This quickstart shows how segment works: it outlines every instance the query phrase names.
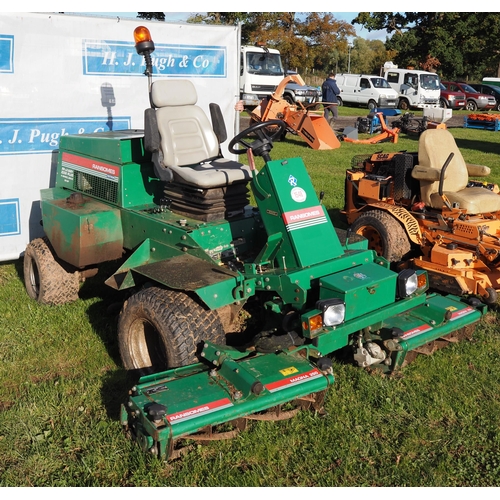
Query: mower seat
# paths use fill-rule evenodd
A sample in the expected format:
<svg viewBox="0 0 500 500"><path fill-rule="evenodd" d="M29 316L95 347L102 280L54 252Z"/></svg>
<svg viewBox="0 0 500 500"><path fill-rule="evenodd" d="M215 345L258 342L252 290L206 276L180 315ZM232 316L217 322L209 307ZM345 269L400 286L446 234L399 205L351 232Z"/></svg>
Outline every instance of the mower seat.
<svg viewBox="0 0 500 500"><path fill-rule="evenodd" d="M222 157L218 139L207 116L197 104L197 92L192 82L188 80L167 79L153 82L151 92L151 103L156 108L154 120L159 136L159 155L157 168L163 180L170 180L204 189L222 187L240 183L247 183L251 178L250 168L244 164Z"/></svg>
<svg viewBox="0 0 500 500"><path fill-rule="evenodd" d="M455 153L446 170L443 185L443 193L453 206L457 206L471 214L493 213L500 210L500 196L485 188L479 187L467 187L470 175L474 177L483 177L490 174L490 168L480 165L466 164L452 134L447 129L427 129L420 135L418 153L418 163L412 171L412 177L420 182L421 199L427 206L436 209L442 209L444 204L443 200L439 193L439 187L441 171L450 153Z"/></svg>

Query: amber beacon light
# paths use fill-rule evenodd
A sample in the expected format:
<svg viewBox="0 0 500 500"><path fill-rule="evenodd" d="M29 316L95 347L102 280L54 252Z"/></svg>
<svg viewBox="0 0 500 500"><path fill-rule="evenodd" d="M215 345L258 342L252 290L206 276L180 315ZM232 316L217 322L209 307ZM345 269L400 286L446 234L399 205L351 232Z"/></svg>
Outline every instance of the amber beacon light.
<svg viewBox="0 0 500 500"><path fill-rule="evenodd" d="M151 54L155 49L154 42L153 42L148 28L142 26L138 26L134 31L135 48L138 54L143 56Z"/></svg>

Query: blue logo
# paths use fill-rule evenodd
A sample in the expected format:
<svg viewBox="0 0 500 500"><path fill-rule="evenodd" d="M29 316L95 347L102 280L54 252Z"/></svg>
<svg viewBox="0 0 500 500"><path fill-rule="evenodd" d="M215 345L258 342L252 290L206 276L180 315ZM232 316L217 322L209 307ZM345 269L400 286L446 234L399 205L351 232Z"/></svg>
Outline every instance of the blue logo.
<svg viewBox="0 0 500 500"><path fill-rule="evenodd" d="M297 186L297 179L292 175L290 175L288 179L288 183L292 186Z"/></svg>
<svg viewBox="0 0 500 500"><path fill-rule="evenodd" d="M73 117L71 118L34 118L18 119L0 118L0 155L43 153L50 152L58 147L60 136L65 135L71 135L116 130L122 130L131 128L131 117L113 117L112 119L95 117L91 118Z"/></svg>
<svg viewBox="0 0 500 500"><path fill-rule="evenodd" d="M14 37L11 35L6 35L0 34L0 73L14 73Z"/></svg>
<svg viewBox="0 0 500 500"><path fill-rule="evenodd" d="M155 44L155 52L151 55L154 76L211 77L222 78L226 76L226 48L222 46L202 46ZM89 40L83 40L83 75L94 75L111 74L117 76L143 75L146 68L144 58L136 53L134 44L129 42Z"/></svg>
<svg viewBox="0 0 500 500"><path fill-rule="evenodd" d="M21 234L20 227L20 222L19 199L15 198L16 199L8 199L0 200L0 236L9 236Z"/></svg>

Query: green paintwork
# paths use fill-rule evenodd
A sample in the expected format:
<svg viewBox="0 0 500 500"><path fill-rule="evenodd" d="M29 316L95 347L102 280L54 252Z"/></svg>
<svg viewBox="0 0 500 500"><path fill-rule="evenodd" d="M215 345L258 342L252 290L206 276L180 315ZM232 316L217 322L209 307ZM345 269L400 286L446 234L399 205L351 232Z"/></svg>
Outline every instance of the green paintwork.
<svg viewBox="0 0 500 500"><path fill-rule="evenodd" d="M68 199L68 191L58 188L53 189L45 189L41 191L41 208L45 233L57 251L58 257L76 267L81 268L98 263L120 258L122 254L123 243L121 222L119 210L109 205L85 196L79 202L73 202Z"/></svg>
<svg viewBox="0 0 500 500"><path fill-rule="evenodd" d="M285 315L292 313L293 326L305 343L295 350L265 354L206 344L201 355L205 362L142 378L121 413L122 422L132 430L143 448L167 456L173 442L206 426L227 422L328 388L335 381L328 368L324 374L318 368L320 358L343 348L373 341L383 346L389 357L379 367L390 372L402 365L408 352L466 325L476 323L486 311L481 307L473 307L452 296L426 295L426 287L403 299L396 297L397 274L391 270L388 262L367 248L367 240L334 228L328 214L319 201L302 160L295 158L269 162L255 175L251 184L258 206L228 220L204 222L179 215L164 206L162 185L154 176L151 162L143 147L142 134L139 130L61 137L56 187L42 192L42 212L45 230L59 257L79 268L118 258L124 250L128 256L106 283L119 291L152 282L176 290L195 293L211 310L242 303L257 295L262 296L262 312L273 318L278 329ZM345 322L335 327L318 326L316 331L308 331L308 320L319 313L316 300L340 298L346 305ZM166 414L155 423L148 413L153 402L166 407Z"/></svg>
<svg viewBox="0 0 500 500"><path fill-rule="evenodd" d="M267 234L277 240L278 236L282 238L282 243L274 251L279 266L285 268L305 267L336 258L342 255L343 251L327 212L321 205L313 187L303 162L299 157L280 161L271 161L262 168L257 177L260 189L254 189L254 194L258 202L260 210Z"/></svg>
<svg viewBox="0 0 500 500"><path fill-rule="evenodd" d="M338 273L330 275L320 279L320 299L335 298L342 299L346 305L345 321L347 321L391 304L395 302L396 282L397 275L388 269L373 263L368 263L363 265L350 268Z"/></svg>
<svg viewBox="0 0 500 500"><path fill-rule="evenodd" d="M300 353L306 349L263 355L235 354L231 348L206 343L202 356L219 369L211 371L206 364L193 365L142 378L134 389L126 406L122 407L121 416L122 424L131 427L145 451L153 449L162 457L168 457L169 447L174 440L193 434L208 425L215 425L256 413L307 395L325 390L334 383L333 374L322 372ZM166 407L166 415L155 423L148 415L148 410L153 402Z"/></svg>

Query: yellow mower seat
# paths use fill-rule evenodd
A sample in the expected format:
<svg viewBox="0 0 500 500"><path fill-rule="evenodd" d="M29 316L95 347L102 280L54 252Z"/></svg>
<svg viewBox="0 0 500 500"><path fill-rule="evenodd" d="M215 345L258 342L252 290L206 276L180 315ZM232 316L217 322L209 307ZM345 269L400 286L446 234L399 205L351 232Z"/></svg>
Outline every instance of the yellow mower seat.
<svg viewBox="0 0 500 500"><path fill-rule="evenodd" d="M419 140L418 157L418 163L412 171L412 177L420 181L421 200L428 206L437 209L442 209L444 203L439 193L439 182L442 168L451 152L455 153L446 170L443 185L443 193L453 206L457 204L460 209L465 210L470 214L479 214L500 211L500 196L489 190L481 187L466 187L469 181L469 176L476 177L483 177L490 174L490 168L485 166L469 164L465 162L452 134L447 129L428 129L422 133Z"/></svg>

